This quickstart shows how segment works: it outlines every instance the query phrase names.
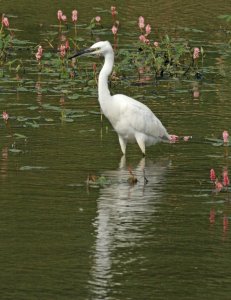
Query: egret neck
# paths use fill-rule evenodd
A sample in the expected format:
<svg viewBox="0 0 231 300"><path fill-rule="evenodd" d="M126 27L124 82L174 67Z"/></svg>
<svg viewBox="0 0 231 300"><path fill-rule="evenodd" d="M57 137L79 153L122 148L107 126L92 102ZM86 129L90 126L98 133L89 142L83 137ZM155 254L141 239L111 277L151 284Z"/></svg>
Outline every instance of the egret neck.
<svg viewBox="0 0 231 300"><path fill-rule="evenodd" d="M105 55L105 59L103 67L100 72L98 80L98 96L101 107L104 112L104 109L105 105L109 105L111 104L107 102L110 100L111 96L108 86L108 78L112 71L114 63L114 54L112 51L111 53L107 52Z"/></svg>

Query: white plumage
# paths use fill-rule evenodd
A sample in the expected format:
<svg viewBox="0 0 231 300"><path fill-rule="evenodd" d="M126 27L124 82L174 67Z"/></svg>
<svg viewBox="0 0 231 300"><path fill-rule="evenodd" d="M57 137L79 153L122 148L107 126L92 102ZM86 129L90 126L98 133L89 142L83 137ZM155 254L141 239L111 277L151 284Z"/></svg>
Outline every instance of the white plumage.
<svg viewBox="0 0 231 300"><path fill-rule="evenodd" d="M111 95L108 86L108 78L112 71L114 63L114 52L111 45L108 41L101 41L94 44L89 48L77 53L72 57L84 55L100 55L104 56L105 60L103 67L100 72L98 82L98 98L102 112L108 119L117 133L122 151L125 155L127 142L137 142L144 156L145 154L145 147L152 145L164 140L171 140L171 136L169 135L159 119L155 115L146 105L127 96L122 94Z"/></svg>

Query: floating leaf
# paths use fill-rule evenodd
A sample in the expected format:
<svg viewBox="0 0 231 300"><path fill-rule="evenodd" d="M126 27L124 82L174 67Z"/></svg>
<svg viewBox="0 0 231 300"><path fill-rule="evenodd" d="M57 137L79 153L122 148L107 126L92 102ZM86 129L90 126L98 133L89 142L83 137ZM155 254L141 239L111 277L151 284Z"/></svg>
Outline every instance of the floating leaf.
<svg viewBox="0 0 231 300"><path fill-rule="evenodd" d="M214 146L218 147L223 146L223 142L219 142L221 143L212 143L212 146Z"/></svg>
<svg viewBox="0 0 231 300"><path fill-rule="evenodd" d="M33 121L34 122L25 122L24 127L30 127L35 128L39 128L40 126L37 122Z"/></svg>
<svg viewBox="0 0 231 300"><path fill-rule="evenodd" d="M14 148L8 150L11 152L17 154L17 153L21 153L22 151L22 150Z"/></svg>
<svg viewBox="0 0 231 300"><path fill-rule="evenodd" d="M23 166L18 170L23 171L38 170L43 170L47 169L47 167L37 166Z"/></svg>
<svg viewBox="0 0 231 300"><path fill-rule="evenodd" d="M24 122L28 120L28 118L27 117L19 116L17 117L17 121L22 122Z"/></svg>
<svg viewBox="0 0 231 300"><path fill-rule="evenodd" d="M68 99L72 100L76 100L79 99L80 95L78 94L74 94L70 96L68 96Z"/></svg>
<svg viewBox="0 0 231 300"><path fill-rule="evenodd" d="M17 90L19 92L28 92L29 90L27 88L23 87L18 87Z"/></svg>
<svg viewBox="0 0 231 300"><path fill-rule="evenodd" d="M51 118L45 118L45 121L49 122L53 122L55 120Z"/></svg>
<svg viewBox="0 0 231 300"><path fill-rule="evenodd" d="M57 106L53 106L49 104L42 104L42 107L45 109L51 110L59 112L63 110L64 109Z"/></svg>
<svg viewBox="0 0 231 300"><path fill-rule="evenodd" d="M73 122L74 122L74 120L70 118L66 117L61 117L60 119L65 122L70 122L68 123Z"/></svg>
<svg viewBox="0 0 231 300"><path fill-rule="evenodd" d="M219 15L218 18L221 19L226 20L224 21L230 22L231 20L231 15Z"/></svg>
<svg viewBox="0 0 231 300"><path fill-rule="evenodd" d="M24 135L16 133L14 133L13 136L17 139L26 139L28 138Z"/></svg>
<svg viewBox="0 0 231 300"><path fill-rule="evenodd" d="M33 110L31 111L36 110L40 107L36 106L30 106L26 109Z"/></svg>

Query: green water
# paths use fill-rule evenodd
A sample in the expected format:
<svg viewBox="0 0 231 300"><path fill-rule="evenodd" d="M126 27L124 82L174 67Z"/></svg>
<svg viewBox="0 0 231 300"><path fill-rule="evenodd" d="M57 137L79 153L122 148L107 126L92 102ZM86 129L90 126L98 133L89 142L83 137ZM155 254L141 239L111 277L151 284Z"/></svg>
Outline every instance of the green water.
<svg viewBox="0 0 231 300"><path fill-rule="evenodd" d="M205 137L221 137L223 130L230 130L230 57L218 47L227 40L220 28L223 24L216 15L230 13L228 1L148 1L144 2L132 1L94 1L97 8L108 9L114 3L117 7L121 24L119 46L127 45L134 37L135 24L139 15L144 15L154 27L158 26L163 31L190 39L193 45L203 46L206 52L205 63L218 67L215 73L199 81L193 79L181 81L173 80L160 80L155 85L151 82L147 84L131 86L118 82L112 86L112 93L123 92L147 104L160 118L170 133L193 136L192 140L171 145L161 144L147 149L147 156L144 160L137 145L129 145L126 160L122 158L117 136L105 118L101 124L96 94L92 92L87 98L84 90L79 89L80 99L60 101L63 96L59 91L55 94L48 91L38 95L33 92L17 92L2 79L0 86L0 111L6 110L10 115L11 130L2 121L0 129L0 188L0 295L0 299L100 299L104 300L145 299L231 299L230 244L230 225L223 225L224 216L231 218L230 196L227 192L213 193L208 171L213 168L219 173L230 164L229 147L217 147L205 142ZM76 7L79 11L79 22L86 25L99 11L88 0L78 4L71 1L22 1L12 1L0 1L1 12L18 16L10 21L24 31L17 33L20 37L39 43L43 31L56 22L56 11L60 8L69 13ZM48 110L45 104L79 111L79 116L72 122L62 122L60 111ZM106 185L86 185L88 174L106 177ZM41 127L23 126L26 122L15 122L19 116L34 117ZM137 184L131 185L127 181L130 176L127 167L131 167L138 180ZM12 134L24 134L26 138L12 139ZM62 82L50 80L49 84L53 86ZM144 184L143 169L148 180L148 184ZM110 25L110 15L107 14L105 23ZM109 30L105 38L113 40ZM48 83L40 76L44 88ZM199 97L192 94L195 89L199 91ZM214 211L216 215L212 221L210 213ZM34 106L40 106L35 110L28 109ZM44 121L49 117L53 122ZM35 81L35 74L30 76ZM223 75L217 73L219 68Z"/></svg>

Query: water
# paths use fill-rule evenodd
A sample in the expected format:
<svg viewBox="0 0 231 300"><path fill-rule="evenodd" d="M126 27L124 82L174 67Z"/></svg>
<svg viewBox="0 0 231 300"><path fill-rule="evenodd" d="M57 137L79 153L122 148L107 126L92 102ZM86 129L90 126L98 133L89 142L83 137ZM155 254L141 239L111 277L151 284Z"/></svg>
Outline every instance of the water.
<svg viewBox="0 0 231 300"><path fill-rule="evenodd" d="M230 196L227 192L212 193L212 186L209 180L209 169L214 168L219 175L224 167L230 167L229 147L214 147L203 138L212 136L220 138L223 130L229 130L230 109L229 100L230 91L229 66L230 57L224 56L218 46L225 41L224 34L218 30L221 22L216 15L229 13L229 1L188 1L149 1L144 3L132 1L117 4L121 26L120 45L127 45L135 34L133 22L141 14L161 30L188 37L194 45L203 46L207 52L206 59L208 64L219 66L226 76L208 76L203 81L191 80L186 81L162 80L156 85L127 86L117 83L112 86L113 93L125 91L130 95L146 103L161 119L171 133L194 136L191 141L170 145L161 144L147 149L147 158L142 158L137 145L129 145L126 160L122 158L116 135L107 120L100 122L99 107L94 91L86 98L87 92L79 90L81 97L77 100L63 99L59 90L56 94L48 92L38 95L33 92L15 92L2 81L0 99L0 109L9 111L11 129L1 126L1 152L0 175L1 188L0 231L0 261L1 265L0 282L1 299L102 299L106 300L131 299L230 299L230 230L226 220L230 221ZM61 1L38 3L25 0L23 5L13 0L9 2L2 1L0 10L19 17L14 19L15 27L23 29L19 37L39 42L41 37L38 33L55 21L57 8L70 12L74 7L72 1L65 1L65 7ZM89 0L78 4L81 23L87 23L95 15L99 13ZM79 117L70 123L60 121L61 112L49 109L44 104L78 110ZM108 180L104 185L86 185L88 174L104 177ZM34 117L41 127L21 126L26 123L16 121L18 116ZM109 10L111 1L97 1L94 6ZM128 183L129 173L129 166L139 181L133 185ZM11 134L22 134L27 138L10 138ZM49 85L58 86L61 82L50 80ZM28 108L39 105L41 109L33 110ZM196 89L200 94L198 98L192 91ZM45 88L48 82L40 78ZM143 168L148 181L145 185ZM194 32L190 29L199 29L201 33ZM6 87L10 89L10 93L6 93ZM52 122L44 121L50 117Z"/></svg>

